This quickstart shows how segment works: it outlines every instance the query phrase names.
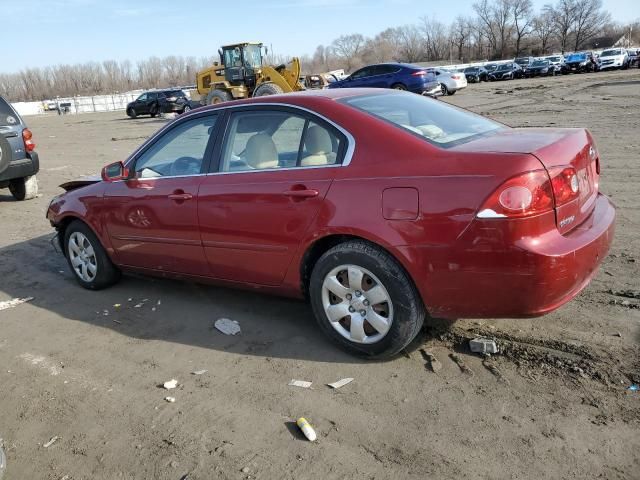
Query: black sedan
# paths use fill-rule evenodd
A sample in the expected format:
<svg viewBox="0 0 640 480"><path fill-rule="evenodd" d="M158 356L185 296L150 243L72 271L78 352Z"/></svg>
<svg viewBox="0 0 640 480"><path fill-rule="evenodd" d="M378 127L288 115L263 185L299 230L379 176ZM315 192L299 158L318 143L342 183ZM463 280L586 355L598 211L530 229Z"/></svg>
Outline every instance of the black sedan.
<svg viewBox="0 0 640 480"><path fill-rule="evenodd" d="M489 74L489 81L504 80L510 80L524 77L524 71L518 64L513 62L508 63L504 63L499 65L494 71Z"/></svg>
<svg viewBox="0 0 640 480"><path fill-rule="evenodd" d="M527 77L544 76L553 75L557 74L556 67L549 62L549 60L542 59L536 60L531 64L524 70L524 76Z"/></svg>
<svg viewBox="0 0 640 480"><path fill-rule="evenodd" d="M484 67L478 66L471 66L473 67L468 67L464 69L464 73L466 77L468 82L473 83L479 83L483 81L488 81L488 77L489 73Z"/></svg>
<svg viewBox="0 0 640 480"><path fill-rule="evenodd" d="M152 118L161 113L169 113L173 112L180 113L184 113L190 111L194 106L183 91L179 89L168 89L166 90L157 90L145 92L138 97L135 101L131 102L127 105L126 112L129 117L134 118L139 115L149 114Z"/></svg>

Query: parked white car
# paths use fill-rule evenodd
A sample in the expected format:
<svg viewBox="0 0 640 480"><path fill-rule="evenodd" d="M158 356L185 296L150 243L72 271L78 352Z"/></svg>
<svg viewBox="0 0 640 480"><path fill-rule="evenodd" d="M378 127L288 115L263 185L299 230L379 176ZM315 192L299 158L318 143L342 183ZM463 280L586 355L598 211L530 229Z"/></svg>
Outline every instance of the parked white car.
<svg viewBox="0 0 640 480"><path fill-rule="evenodd" d="M629 56L627 52L624 48L615 48L604 50L600 55L600 70L603 70L611 68L619 68L624 69L628 68L629 64Z"/></svg>
<svg viewBox="0 0 640 480"><path fill-rule="evenodd" d="M467 87L467 80L465 74L462 72L451 72L443 69L435 68L433 70L436 76L436 79L440 84L442 95L453 95L459 90Z"/></svg>

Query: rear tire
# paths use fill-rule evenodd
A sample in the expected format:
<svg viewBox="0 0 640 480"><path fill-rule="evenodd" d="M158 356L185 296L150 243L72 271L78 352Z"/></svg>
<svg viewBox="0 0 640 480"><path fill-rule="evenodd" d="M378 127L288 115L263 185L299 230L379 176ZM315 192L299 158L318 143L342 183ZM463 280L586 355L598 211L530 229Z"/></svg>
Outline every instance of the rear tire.
<svg viewBox="0 0 640 480"><path fill-rule="evenodd" d="M189 113L187 112L191 111L191 107L189 105L185 105L181 113L183 114L185 113Z"/></svg>
<svg viewBox="0 0 640 480"><path fill-rule="evenodd" d="M117 282L121 275L120 271L111 261L96 235L86 224L78 220L73 220L64 231L64 253L70 268L79 284L86 289L97 290L105 288Z"/></svg>
<svg viewBox="0 0 640 480"><path fill-rule="evenodd" d="M252 97L258 97L272 95L283 94L284 92L282 88L278 85L269 81L258 86L254 91Z"/></svg>
<svg viewBox="0 0 640 480"><path fill-rule="evenodd" d="M316 319L322 331L342 348L350 353L371 358L387 358L395 356L415 339L424 322L426 312L419 294L411 279L397 261L387 251L364 241L354 240L337 245L323 254L313 268L309 285L309 295Z"/></svg>
<svg viewBox="0 0 640 480"><path fill-rule="evenodd" d="M36 175L11 180L9 184L9 189L14 198L19 201L32 199L37 197L38 193L38 185Z"/></svg>
<svg viewBox="0 0 640 480"><path fill-rule="evenodd" d="M153 119L157 115L159 110L157 105L153 105L150 109L150 115Z"/></svg>
<svg viewBox="0 0 640 480"><path fill-rule="evenodd" d="M443 96L446 95L450 94L449 93L447 86L443 83L441 83L440 86L441 91Z"/></svg>
<svg viewBox="0 0 640 480"><path fill-rule="evenodd" d="M405 91L407 90L407 87L404 85L400 83L395 83L397 84L392 85L391 88L396 90Z"/></svg>
<svg viewBox="0 0 640 480"><path fill-rule="evenodd" d="M234 100L230 93L224 90L214 89L209 92L206 99L206 105L213 105Z"/></svg>

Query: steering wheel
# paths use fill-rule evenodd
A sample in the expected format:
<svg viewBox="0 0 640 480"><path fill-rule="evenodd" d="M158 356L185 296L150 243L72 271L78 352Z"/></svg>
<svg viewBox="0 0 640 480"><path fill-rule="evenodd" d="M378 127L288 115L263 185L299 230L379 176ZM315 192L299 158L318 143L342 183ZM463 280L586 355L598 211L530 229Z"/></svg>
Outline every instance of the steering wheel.
<svg viewBox="0 0 640 480"><path fill-rule="evenodd" d="M198 159L191 157L180 157L172 164L171 169L170 176L192 175L196 175L200 173L201 169L201 165L202 161Z"/></svg>

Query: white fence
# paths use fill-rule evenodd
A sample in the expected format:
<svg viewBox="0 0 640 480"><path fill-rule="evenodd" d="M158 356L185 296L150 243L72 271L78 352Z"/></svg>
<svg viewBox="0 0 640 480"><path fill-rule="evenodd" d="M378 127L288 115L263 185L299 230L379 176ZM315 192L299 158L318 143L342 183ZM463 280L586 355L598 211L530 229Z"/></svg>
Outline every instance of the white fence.
<svg viewBox="0 0 640 480"><path fill-rule="evenodd" d="M136 99L142 92L142 90L118 94L107 95L60 98L43 102L23 102L11 103L17 112L22 116L43 114L48 110L56 110L59 105L68 107L68 112L73 114L82 113L100 112L124 110L128 103Z"/></svg>

